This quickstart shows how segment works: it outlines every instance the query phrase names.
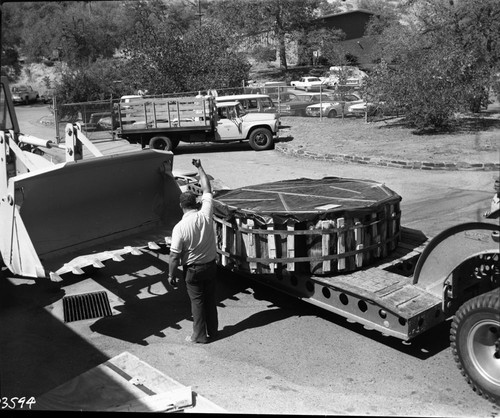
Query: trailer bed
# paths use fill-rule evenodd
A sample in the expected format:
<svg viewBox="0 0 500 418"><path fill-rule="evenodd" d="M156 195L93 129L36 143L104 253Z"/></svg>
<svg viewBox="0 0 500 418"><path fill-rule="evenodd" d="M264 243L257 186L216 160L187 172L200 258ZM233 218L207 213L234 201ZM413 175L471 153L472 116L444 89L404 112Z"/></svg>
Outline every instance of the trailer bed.
<svg viewBox="0 0 500 418"><path fill-rule="evenodd" d="M340 315L352 322L359 322L369 329L374 329L386 334L405 340L411 339L446 319L441 308L441 299L413 284L412 275L416 261L429 239L420 231L402 227L400 241L397 248L387 257L376 264L354 272L325 276L301 274L283 270L267 275L251 275L240 272L245 276L317 306Z"/></svg>

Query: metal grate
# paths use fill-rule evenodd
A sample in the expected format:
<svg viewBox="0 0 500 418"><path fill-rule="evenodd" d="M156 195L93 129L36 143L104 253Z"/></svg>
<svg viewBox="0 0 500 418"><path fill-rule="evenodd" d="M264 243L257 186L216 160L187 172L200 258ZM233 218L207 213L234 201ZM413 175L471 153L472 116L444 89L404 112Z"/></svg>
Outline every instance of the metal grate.
<svg viewBox="0 0 500 418"><path fill-rule="evenodd" d="M88 319L110 316L112 315L111 307L108 298L107 294L104 290L100 292L97 292L63 297L64 322L66 323L71 322Z"/></svg>

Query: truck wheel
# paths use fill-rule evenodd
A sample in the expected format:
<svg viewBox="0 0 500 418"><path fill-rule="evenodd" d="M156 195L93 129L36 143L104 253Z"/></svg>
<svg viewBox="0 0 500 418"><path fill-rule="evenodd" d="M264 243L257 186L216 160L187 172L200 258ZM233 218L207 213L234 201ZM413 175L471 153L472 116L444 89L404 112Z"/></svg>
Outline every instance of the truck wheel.
<svg viewBox="0 0 500 418"><path fill-rule="evenodd" d="M453 319L450 334L451 347L457 365L465 379L478 394L500 406L500 294L497 289L491 292L478 296L464 303L457 312Z"/></svg>
<svg viewBox="0 0 500 418"><path fill-rule="evenodd" d="M256 128L251 134L249 138L249 142L252 148L257 151L273 149L274 144L272 132L269 129L263 128Z"/></svg>
<svg viewBox="0 0 500 418"><path fill-rule="evenodd" d="M329 118L333 118L337 117L337 113L336 110L330 110L327 116Z"/></svg>
<svg viewBox="0 0 500 418"><path fill-rule="evenodd" d="M150 149L155 149L169 151L173 151L176 147L178 145L178 141L172 140L170 138L162 136L156 136L158 137L154 137L150 140L149 145Z"/></svg>

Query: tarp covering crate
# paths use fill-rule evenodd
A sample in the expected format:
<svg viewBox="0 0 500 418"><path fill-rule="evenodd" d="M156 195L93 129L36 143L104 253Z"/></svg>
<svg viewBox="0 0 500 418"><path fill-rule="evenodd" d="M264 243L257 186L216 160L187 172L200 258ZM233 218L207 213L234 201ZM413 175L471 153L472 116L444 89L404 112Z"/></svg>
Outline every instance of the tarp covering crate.
<svg viewBox="0 0 500 418"><path fill-rule="evenodd" d="M221 191L215 195L214 214L220 263L225 266L251 273L267 274L283 269L320 275L351 271L358 269L386 256L397 246L400 233L400 196L383 184L369 180L361 180L331 177L320 179L296 179L245 187L238 189Z"/></svg>

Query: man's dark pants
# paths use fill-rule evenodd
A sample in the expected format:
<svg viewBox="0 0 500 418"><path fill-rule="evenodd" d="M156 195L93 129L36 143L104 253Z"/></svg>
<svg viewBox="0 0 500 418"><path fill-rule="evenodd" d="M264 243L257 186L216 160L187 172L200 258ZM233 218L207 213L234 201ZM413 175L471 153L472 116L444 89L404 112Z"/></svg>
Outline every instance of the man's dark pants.
<svg viewBox="0 0 500 418"><path fill-rule="evenodd" d="M191 337L192 341L203 343L207 342L207 336L211 337L215 337L218 329L218 320L215 291L216 287L216 275L217 269L215 261L207 264L187 266L185 279L187 291L191 301L191 308L193 319L193 333Z"/></svg>

